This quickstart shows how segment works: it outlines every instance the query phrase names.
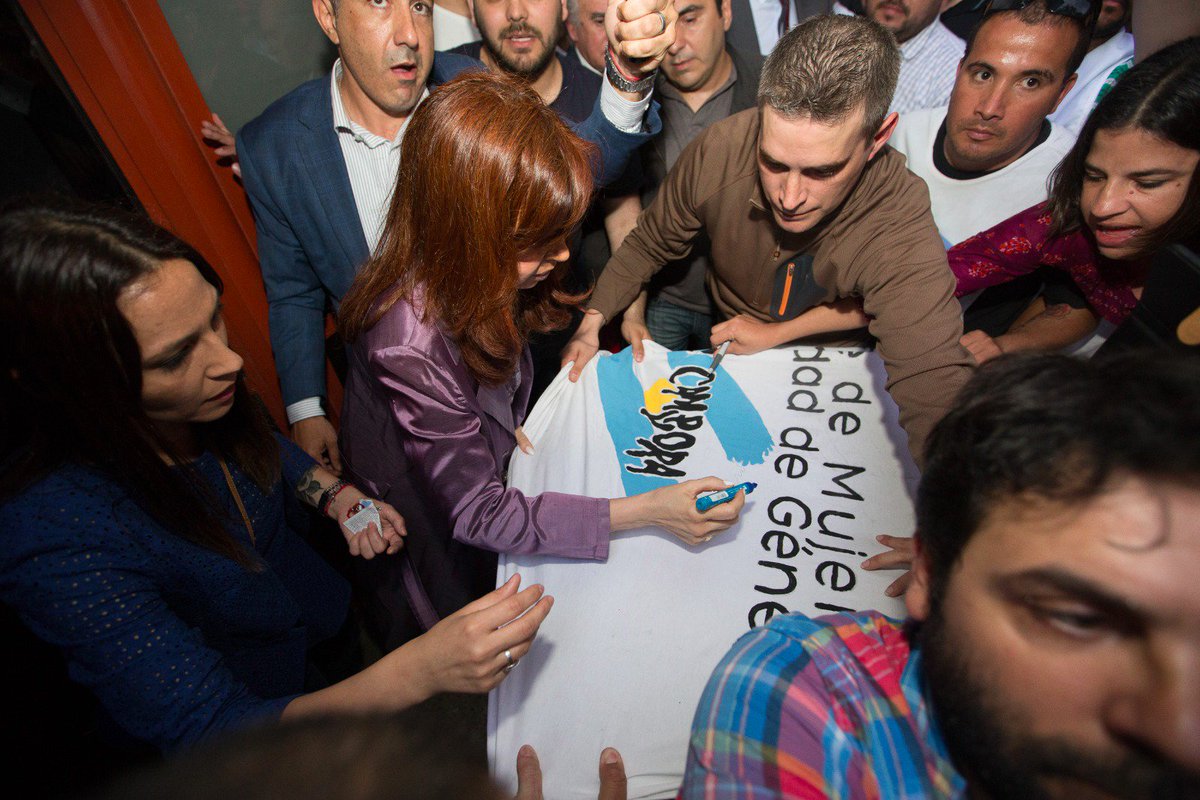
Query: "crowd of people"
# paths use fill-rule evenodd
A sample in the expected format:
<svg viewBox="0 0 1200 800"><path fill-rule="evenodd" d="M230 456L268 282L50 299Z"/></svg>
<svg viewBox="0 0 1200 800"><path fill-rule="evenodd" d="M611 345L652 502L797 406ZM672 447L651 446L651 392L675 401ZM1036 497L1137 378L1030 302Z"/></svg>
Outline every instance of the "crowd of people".
<svg viewBox="0 0 1200 800"><path fill-rule="evenodd" d="M604 344L624 339L640 361L647 339L677 350L723 345L743 356L805 340L863 342L879 352L921 480L915 538L893 537L871 567L903 569L907 614L780 615L733 644L698 704L680 797L1200 797L1200 360L1180 341L1149 341L1130 354L1104 344L1139 315L1143 290L1170 247L1200 247L1200 36L1167 43L1135 64L1130 0L624 0L313 0L316 20L339 52L330 74L294 89L233 135L215 120L202 130L235 165L253 213L288 437L247 386L221 317L222 278L197 250L143 216L66 203L26 203L0 212L0 388L6 432L0 463L0 598L36 636L61 650L72 678L100 702L108 735L172 753L207 741L217 746L117 790L115 797L241 795L246 777L296 796L391 797L388 780L348 781L354 769L423 786L424 797L499 796L478 768L451 758L459 725L482 730L481 705L428 706L435 695L485 695L517 668L554 604L545 587L496 582L497 553L605 560L616 532L657 527L696 547L737 523L745 497L699 512L695 499L727 485L715 475L628 497L529 496L504 481L529 405L562 368L574 381ZM602 798L624 797L621 757L599 754ZM519 798L541 797L537 754L521 751ZM327 360L346 384L337 428L325 400ZM409 723L452 734L431 751L402 729ZM340 572L316 552L336 536L352 559ZM375 741L394 741L401 758L375 763L366 753ZM323 773L322 742L348 742Z"/></svg>

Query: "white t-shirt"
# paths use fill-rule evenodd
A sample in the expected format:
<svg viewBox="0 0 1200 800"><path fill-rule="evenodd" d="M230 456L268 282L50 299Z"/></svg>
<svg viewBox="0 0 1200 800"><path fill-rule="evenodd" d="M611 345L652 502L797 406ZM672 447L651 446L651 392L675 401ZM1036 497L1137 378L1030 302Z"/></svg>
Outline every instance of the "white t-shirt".
<svg viewBox="0 0 1200 800"><path fill-rule="evenodd" d="M948 248L1046 199L1049 176L1075 142L1074 133L1052 122L1050 135L1018 160L999 170L975 178L959 179L944 175L934 163L933 154L938 132L949 110L944 107L903 114L890 144L907 157L909 169L923 179L929 188L932 214L944 242ZM1090 357L1111 333L1114 327L1102 320L1096 332L1062 351L1082 357ZM963 298L964 305L969 305L978 293Z"/></svg>
<svg viewBox="0 0 1200 800"><path fill-rule="evenodd" d="M1047 198L1047 178L1074 142L1074 136L1053 124L1049 137L1013 163L997 171L966 179L952 178L942 173L934 163L933 151L938 132L947 115L947 107L916 111L901 115L897 129L890 141L891 145L907 157L909 169L924 180L929 188L933 216L940 233L949 247L1012 216L1017 213Z"/></svg>
<svg viewBox="0 0 1200 800"><path fill-rule="evenodd" d="M1077 135L1098 100L1101 91L1110 78L1114 80L1133 64L1134 52L1134 36L1123 29L1087 55L1078 70L1076 83L1055 112L1048 117L1054 124L1066 127Z"/></svg>
<svg viewBox="0 0 1200 800"><path fill-rule="evenodd" d="M481 36L473 21L469 18L435 4L433 10L434 43L436 50L443 51L449 50L464 44L480 40Z"/></svg>

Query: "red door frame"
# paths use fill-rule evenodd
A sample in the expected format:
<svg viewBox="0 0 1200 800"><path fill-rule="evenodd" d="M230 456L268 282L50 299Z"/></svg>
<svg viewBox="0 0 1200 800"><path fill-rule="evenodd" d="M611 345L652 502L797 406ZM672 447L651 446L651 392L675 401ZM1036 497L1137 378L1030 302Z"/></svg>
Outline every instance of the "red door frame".
<svg viewBox="0 0 1200 800"><path fill-rule="evenodd" d="M224 301L231 342L245 360L245 370L250 386L262 396L281 427L286 423L269 341L266 302L257 260L253 220L242 189L228 168L219 166L198 133L199 122L211 113L156 0L17 0L45 48L141 204L155 220L191 243L218 270L226 284ZM341 388L330 370L329 398L334 408L340 408Z"/></svg>

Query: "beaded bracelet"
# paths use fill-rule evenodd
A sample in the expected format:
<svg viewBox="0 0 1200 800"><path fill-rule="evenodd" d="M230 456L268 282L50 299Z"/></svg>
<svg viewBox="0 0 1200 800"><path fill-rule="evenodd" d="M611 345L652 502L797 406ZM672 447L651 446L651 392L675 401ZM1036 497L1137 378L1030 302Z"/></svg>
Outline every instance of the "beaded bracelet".
<svg viewBox="0 0 1200 800"><path fill-rule="evenodd" d="M611 50L606 45L605 52L606 76L610 83L618 90L634 93L645 91L652 86L658 69L649 71L640 78L634 78L624 74L612 56Z"/></svg>
<svg viewBox="0 0 1200 800"><path fill-rule="evenodd" d="M346 482L338 479L323 492L318 503L318 512L325 516L329 516L329 508L341 491L350 485Z"/></svg>

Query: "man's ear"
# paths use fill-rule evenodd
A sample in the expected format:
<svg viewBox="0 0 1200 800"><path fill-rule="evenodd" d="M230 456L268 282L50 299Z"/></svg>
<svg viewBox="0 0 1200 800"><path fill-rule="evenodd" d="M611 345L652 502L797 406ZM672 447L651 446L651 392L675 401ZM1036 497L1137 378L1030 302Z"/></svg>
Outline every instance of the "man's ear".
<svg viewBox="0 0 1200 800"><path fill-rule="evenodd" d="M313 14L325 34L335 46L340 45L336 23L336 16L333 7L333 0L312 0Z"/></svg>
<svg viewBox="0 0 1200 800"><path fill-rule="evenodd" d="M568 9L567 5L566 0L561 0L561 21L566 22L568 18Z"/></svg>
<svg viewBox="0 0 1200 800"><path fill-rule="evenodd" d="M890 112L885 118L878 129L874 134L872 138L870 151L868 155L868 161L874 158L887 142L894 132L897 125L899 116L897 112Z"/></svg>
<svg viewBox="0 0 1200 800"><path fill-rule="evenodd" d="M928 618L930 607L930 575L928 561L919 533L915 537L914 545L916 550L912 567L912 580L904 596L905 605L909 618L918 621L923 621Z"/></svg>
<svg viewBox="0 0 1200 800"><path fill-rule="evenodd" d="M1049 113L1054 113L1076 83L1077 79L1077 73L1073 73L1065 82L1057 98L1053 107Z"/></svg>
<svg viewBox="0 0 1200 800"><path fill-rule="evenodd" d="M718 0L717 8L723 19L723 28L727 33L730 28L733 14L731 4L731 0Z"/></svg>

